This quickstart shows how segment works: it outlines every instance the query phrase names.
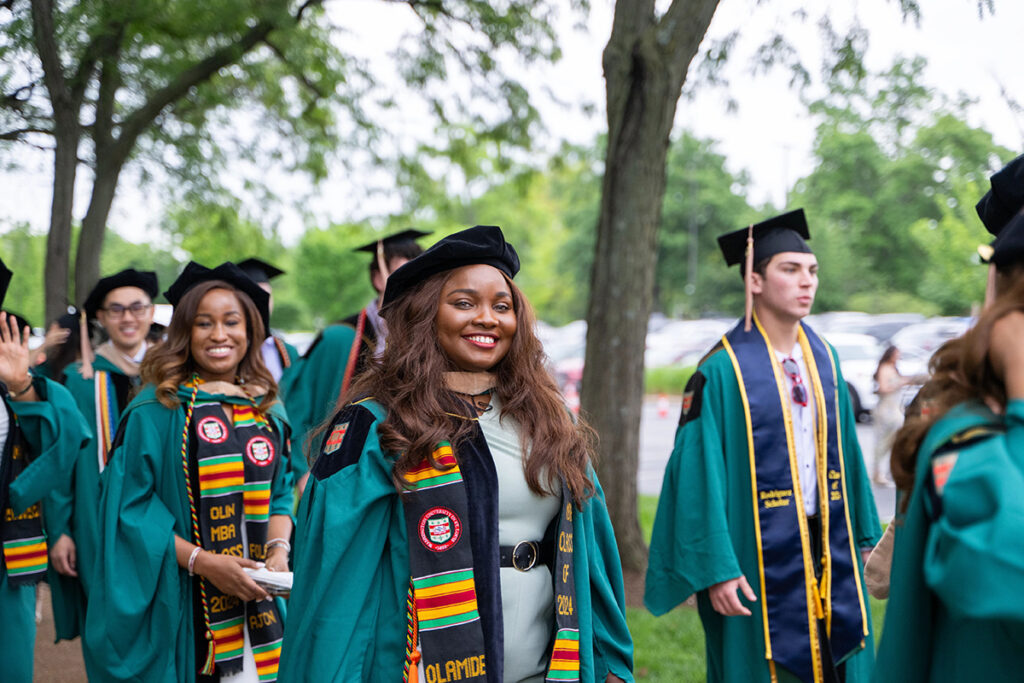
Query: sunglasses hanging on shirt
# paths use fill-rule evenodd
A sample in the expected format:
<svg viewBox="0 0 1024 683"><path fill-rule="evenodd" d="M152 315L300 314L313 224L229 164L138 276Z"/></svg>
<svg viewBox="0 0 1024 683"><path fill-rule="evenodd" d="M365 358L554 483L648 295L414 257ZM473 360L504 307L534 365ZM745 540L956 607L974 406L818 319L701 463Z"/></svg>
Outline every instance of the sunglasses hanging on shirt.
<svg viewBox="0 0 1024 683"><path fill-rule="evenodd" d="M808 404L808 395L800 374L798 364L791 356L782 361L782 366L784 371L793 383L792 392L792 401L805 408Z"/></svg>

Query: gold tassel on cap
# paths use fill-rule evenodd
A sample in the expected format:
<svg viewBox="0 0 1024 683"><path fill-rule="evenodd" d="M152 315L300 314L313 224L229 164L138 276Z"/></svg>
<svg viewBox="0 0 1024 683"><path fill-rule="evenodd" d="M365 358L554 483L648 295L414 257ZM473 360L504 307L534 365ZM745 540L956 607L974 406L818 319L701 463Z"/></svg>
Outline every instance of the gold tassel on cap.
<svg viewBox="0 0 1024 683"><path fill-rule="evenodd" d="M749 224L748 230L747 243L745 253L744 273L745 293L745 315L744 332L750 332L752 325L752 312L753 304L752 281L754 251L753 224Z"/></svg>
<svg viewBox="0 0 1024 683"><path fill-rule="evenodd" d="M93 359L86 315L86 311L82 310L79 317L80 345L80 352L81 356L80 367L80 374L85 379L92 379L94 375L93 367L92 363Z"/></svg>

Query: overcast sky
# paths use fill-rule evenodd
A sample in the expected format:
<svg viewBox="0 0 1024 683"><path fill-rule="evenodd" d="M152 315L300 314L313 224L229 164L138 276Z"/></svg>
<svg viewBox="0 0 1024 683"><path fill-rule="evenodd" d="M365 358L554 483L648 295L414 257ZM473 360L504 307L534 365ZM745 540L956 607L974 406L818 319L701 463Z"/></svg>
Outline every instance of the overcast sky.
<svg viewBox="0 0 1024 683"><path fill-rule="evenodd" d="M747 66L752 49L776 26L784 27L791 41L799 45L809 66L819 64L820 37L816 26L801 26L790 17L794 10L809 3L792 0L722 0L708 35L718 38L741 26L741 38L728 69L729 94L740 106L734 114L726 112L724 93L713 90L699 93L695 101L681 101L675 129L690 129L700 136L716 139L732 171L748 170L753 182L750 199L755 204L770 202L780 207L790 186L813 168L810 152L815 127L782 75L752 76ZM929 62L925 84L953 97L961 91L980 102L971 111L971 123L991 130L998 142L1014 150L1024 147L1023 121L1015 118L999 93L1001 85L1016 99L1024 100L1024 70L1020 69L1019 33L1024 26L1024 3L1014 0L996 0L996 16L979 19L976 0L925 0L920 28L901 20L896 0L839 0L826 3L838 29L856 18L870 32L869 67L876 70L888 67L897 55L923 55ZM578 17L563 9L559 27L564 57L556 66L535 66L525 75L536 88L549 134L545 141L552 148L561 138L586 145L604 128L604 85L599 58L610 31L612 1L594 0L584 31L572 28ZM349 28L345 44L358 46L374 59L392 49L405 31L416 27L403 3L383 3L378 0L335 0L328 4L333 20ZM40 230L46 230L50 200L49 156L25 153L23 172L0 174L0 222L27 221ZM338 170L307 204L320 225L397 208L397 195L385 193L368 200L363 189L351 181L352 175ZM109 222L123 236L153 239L151 227L160 213L158 196L144 196L124 178ZM411 106L391 114L387 125L398 131L422 132L423 113ZM296 214L286 214L278 227L287 244L296 242L305 224ZM80 186L75 209L76 219L84 213L87 197ZM280 185L303 191L304 181L282 177ZM555 104L542 93L551 91L567 106ZM594 113L586 115L586 105L593 105Z"/></svg>

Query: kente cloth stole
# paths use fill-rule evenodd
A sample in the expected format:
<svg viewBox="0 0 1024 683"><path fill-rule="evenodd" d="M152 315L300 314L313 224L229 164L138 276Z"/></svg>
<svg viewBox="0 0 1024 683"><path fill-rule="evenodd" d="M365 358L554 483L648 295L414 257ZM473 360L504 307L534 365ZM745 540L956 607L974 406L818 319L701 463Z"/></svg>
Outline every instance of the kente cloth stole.
<svg viewBox="0 0 1024 683"><path fill-rule="evenodd" d="M198 472L199 494L199 513L202 547L211 552L239 557L247 556L242 543L248 543L248 557L261 562L264 558L270 507L271 485L277 467L283 466L279 435L274 433L265 418L249 406L233 405L234 417L230 424L219 402L196 403L193 414L191 442L195 444L193 467ZM242 629L247 627L260 682L276 680L283 633L283 623L275 601L253 601L244 603L236 597L222 593L211 582L206 582L210 625L214 637L216 669L224 675L241 671L244 638Z"/></svg>
<svg viewBox="0 0 1024 683"><path fill-rule="evenodd" d="M466 487L457 461L448 442L442 442L432 454L438 468L427 462L407 474L408 488L402 491L403 510L408 531L412 597L410 608L411 633L417 633L427 683L439 681L488 681L484 639L477 602ZM579 680L579 635L572 556L572 504L563 486L563 509L558 526L559 542L556 557L556 635L547 680L564 681ZM410 642L406 655L406 671L415 667L415 659L410 663L416 644Z"/></svg>
<svg viewBox="0 0 1024 683"><path fill-rule="evenodd" d="M759 571L758 581L766 651L774 682L776 663L808 683L822 681L821 648L818 637L818 620L823 618L836 661L863 646L868 627L855 546L851 536L846 476L839 419L839 404L835 358L814 331L802 324L797 335L810 376L804 379L815 405L815 434L819 512L822 533L821 582L815 580L814 561L798 472L791 409L792 402L782 369L765 332L755 315L756 328L744 333L742 322L722 338L736 373L745 412Z"/></svg>
<svg viewBox="0 0 1024 683"><path fill-rule="evenodd" d="M110 373L106 371L96 371L94 375L94 395L97 456L99 471L103 471L109 459L109 455L115 434L118 416L117 394Z"/></svg>
<svg viewBox="0 0 1024 683"><path fill-rule="evenodd" d="M0 485L3 489L3 518L0 524L0 537L3 547L3 560L11 587L33 585L45 578L48 564L48 548L42 525L41 503L36 502L18 516L10 506L9 493L10 484L27 468L29 448L19 427L17 418L1 396L2 408L8 412L9 424L7 439L3 446Z"/></svg>

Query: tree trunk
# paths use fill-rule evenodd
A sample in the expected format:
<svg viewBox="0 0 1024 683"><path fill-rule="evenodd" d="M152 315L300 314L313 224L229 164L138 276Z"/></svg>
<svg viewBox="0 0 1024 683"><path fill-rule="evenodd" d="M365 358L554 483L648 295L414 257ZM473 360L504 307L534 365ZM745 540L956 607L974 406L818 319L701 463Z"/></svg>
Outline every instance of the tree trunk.
<svg viewBox="0 0 1024 683"><path fill-rule="evenodd" d="M639 430L643 398L643 361L647 323L652 308L657 238L666 179L666 157L678 98L690 63L711 20L718 0L676 0L662 18L656 21L651 0L618 0L610 39L604 54L609 133L588 312L588 332L581 408L600 435L598 467L624 568L640 571L646 566L646 550L638 522L636 477L638 464Z"/></svg>
<svg viewBox="0 0 1024 683"><path fill-rule="evenodd" d="M73 202L78 161L79 125L75 122L64 125L56 124L53 192L45 261L45 315L44 326L66 312L66 306L70 303L81 303L69 297L69 266L72 228Z"/></svg>
<svg viewBox="0 0 1024 683"><path fill-rule="evenodd" d="M87 212L82 221L82 227L76 255L75 278L76 291L81 300L92 290L100 276L100 259L107 221L115 195L120 174L124 164L124 160L105 160L101 158L102 151L97 149L97 162L93 187Z"/></svg>

